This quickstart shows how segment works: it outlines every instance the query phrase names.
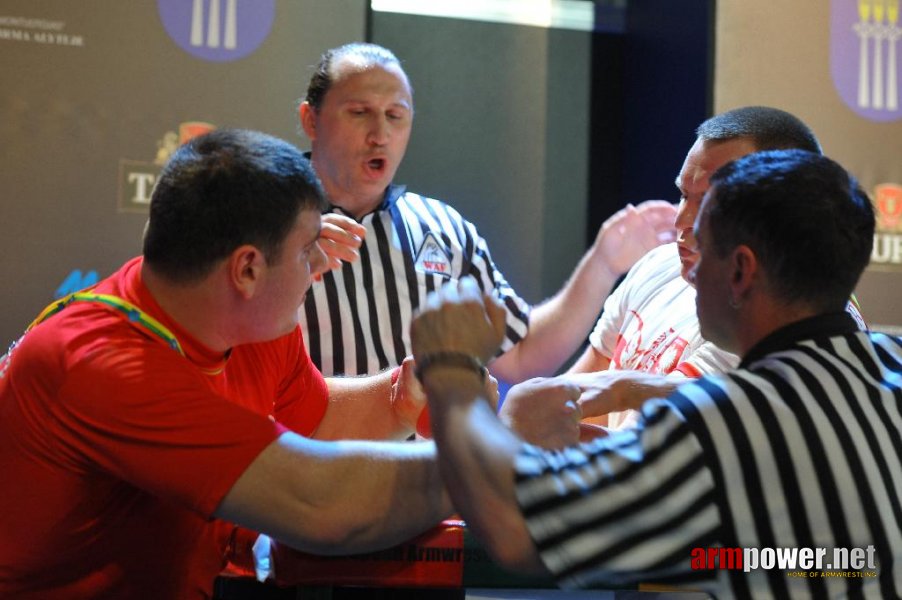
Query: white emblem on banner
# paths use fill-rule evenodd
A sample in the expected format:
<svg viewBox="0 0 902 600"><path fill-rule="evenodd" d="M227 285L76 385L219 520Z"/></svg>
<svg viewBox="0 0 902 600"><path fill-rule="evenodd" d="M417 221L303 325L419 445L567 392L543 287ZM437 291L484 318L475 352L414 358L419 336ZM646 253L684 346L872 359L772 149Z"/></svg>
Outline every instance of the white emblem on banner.
<svg viewBox="0 0 902 600"><path fill-rule="evenodd" d="M834 83L842 98L855 112L864 117L876 121L894 120L902 117L898 100L899 67L897 42L902 35L902 30L899 26L899 10L900 0L832 0L831 67Z"/></svg>

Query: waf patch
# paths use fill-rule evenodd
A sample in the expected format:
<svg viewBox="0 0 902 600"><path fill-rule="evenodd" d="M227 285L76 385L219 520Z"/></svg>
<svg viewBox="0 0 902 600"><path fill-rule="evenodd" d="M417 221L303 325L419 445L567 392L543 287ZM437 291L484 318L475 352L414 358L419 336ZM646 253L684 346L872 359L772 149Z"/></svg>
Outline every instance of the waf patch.
<svg viewBox="0 0 902 600"><path fill-rule="evenodd" d="M449 254L435 236L430 232L426 236L416 256L415 263L416 270L424 273L441 275L447 277L451 277L451 262Z"/></svg>

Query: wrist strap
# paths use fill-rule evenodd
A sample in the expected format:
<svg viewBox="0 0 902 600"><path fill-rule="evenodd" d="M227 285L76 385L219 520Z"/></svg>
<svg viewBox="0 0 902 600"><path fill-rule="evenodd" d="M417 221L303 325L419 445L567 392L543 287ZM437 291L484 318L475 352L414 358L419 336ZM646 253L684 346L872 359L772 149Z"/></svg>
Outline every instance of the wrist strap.
<svg viewBox="0 0 902 600"><path fill-rule="evenodd" d="M415 375L421 383L426 371L435 366L444 366L457 367L467 369L477 373L482 381L486 381L487 369L480 359L472 355L460 352L452 351L441 351L422 356L417 358L417 365L415 371Z"/></svg>

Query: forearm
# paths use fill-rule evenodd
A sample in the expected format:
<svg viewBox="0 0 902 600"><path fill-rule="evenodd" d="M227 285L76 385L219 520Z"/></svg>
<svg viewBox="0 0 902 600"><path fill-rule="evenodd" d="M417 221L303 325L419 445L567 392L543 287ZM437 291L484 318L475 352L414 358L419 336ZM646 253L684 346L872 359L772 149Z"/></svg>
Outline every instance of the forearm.
<svg viewBox="0 0 902 600"><path fill-rule="evenodd" d="M602 308L603 304L619 274L611 272L594 247L584 256L563 288L554 296L531 310L528 334L516 346L492 363L492 371L502 379L516 383L532 377L552 375L583 343L594 325Z"/></svg>
<svg viewBox="0 0 902 600"><path fill-rule="evenodd" d="M430 404L434 436L440 448L439 459L440 470L456 509L498 562L509 568L539 572L543 569L516 500L513 467L515 456L522 442L499 422L490 405L481 397L482 389L477 378L451 369L433 369L426 378L424 386L429 397L441 400Z"/></svg>
<svg viewBox="0 0 902 600"><path fill-rule="evenodd" d="M326 379L329 392L329 403L325 414L313 437L322 440L344 439L397 440L404 439L412 433L412 428L400 422L392 406L391 399L391 372L388 371L375 376L365 377L334 377Z"/></svg>
<svg viewBox="0 0 902 600"><path fill-rule="evenodd" d="M287 433L271 444L238 480L217 511L217 516L264 533L299 550L317 554L339 554L365 552L394 545L408 539L434 525L451 514L451 505L439 475L434 446L430 443L318 442Z"/></svg>
<svg viewBox="0 0 902 600"><path fill-rule="evenodd" d="M610 365L610 358L604 355L597 349L590 344L586 348L583 353L567 371L568 374L589 373L603 371L608 369Z"/></svg>

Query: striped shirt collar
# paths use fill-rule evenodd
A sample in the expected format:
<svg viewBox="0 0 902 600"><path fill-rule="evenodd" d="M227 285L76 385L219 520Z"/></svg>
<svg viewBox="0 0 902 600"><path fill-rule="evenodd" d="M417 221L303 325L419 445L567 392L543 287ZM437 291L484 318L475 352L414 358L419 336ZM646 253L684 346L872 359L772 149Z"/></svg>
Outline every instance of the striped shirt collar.
<svg viewBox="0 0 902 600"><path fill-rule="evenodd" d="M783 327L766 336L748 351L740 363L739 368L747 368L753 362L770 353L786 349L803 340L812 339L821 339L841 335L856 333L859 329L854 319L846 311L818 315L800 320Z"/></svg>

